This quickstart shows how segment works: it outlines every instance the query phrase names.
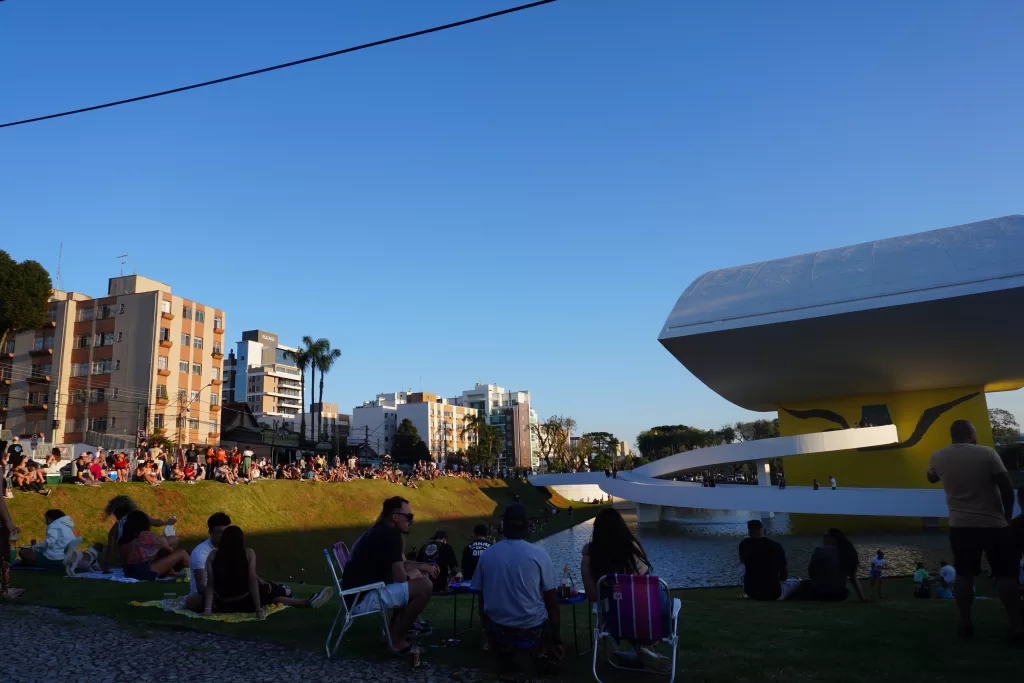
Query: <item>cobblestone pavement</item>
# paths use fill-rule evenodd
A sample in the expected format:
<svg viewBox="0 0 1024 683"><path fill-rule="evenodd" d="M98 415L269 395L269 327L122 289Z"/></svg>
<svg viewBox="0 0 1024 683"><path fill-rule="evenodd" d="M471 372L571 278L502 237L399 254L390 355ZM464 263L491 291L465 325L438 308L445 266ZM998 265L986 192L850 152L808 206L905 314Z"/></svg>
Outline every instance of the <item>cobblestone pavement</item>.
<svg viewBox="0 0 1024 683"><path fill-rule="evenodd" d="M189 631L126 629L110 618L95 616L72 616L55 609L27 605L0 605L0 643L6 643L0 665L0 679L6 683L96 683L145 682L220 683L243 681L250 683L270 683L342 681L355 683L413 681L424 683L447 683L451 681L478 683L496 679L493 675L478 670L431 668L412 673L404 660L387 662L341 659L332 661L317 653L290 649L273 644L233 639L225 636Z"/></svg>

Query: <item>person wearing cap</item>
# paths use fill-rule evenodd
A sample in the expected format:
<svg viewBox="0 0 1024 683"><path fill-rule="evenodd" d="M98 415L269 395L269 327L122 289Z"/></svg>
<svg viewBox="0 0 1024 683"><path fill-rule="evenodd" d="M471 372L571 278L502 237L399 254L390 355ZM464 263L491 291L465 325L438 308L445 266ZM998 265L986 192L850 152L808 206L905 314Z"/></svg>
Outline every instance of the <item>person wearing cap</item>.
<svg viewBox="0 0 1024 683"><path fill-rule="evenodd" d="M498 655L498 664L507 666L515 656L515 648L502 645L509 642L532 642L537 644L538 653L547 656L538 660L547 673L557 673L558 662L564 655L564 647L560 635L560 611L556 592L557 582L553 563L545 551L525 540L529 526L525 507L517 502L506 509L503 516L503 531L505 538L482 553L473 576L473 590L481 594L480 609L482 621L489 640L491 651Z"/></svg>
<svg viewBox="0 0 1024 683"><path fill-rule="evenodd" d="M462 558L462 568L465 580L470 580L473 578L478 562L484 551L491 547L492 544L488 538L488 528L486 524L479 524L474 527L473 532L474 536L472 541L468 544L464 550Z"/></svg>
<svg viewBox="0 0 1024 683"><path fill-rule="evenodd" d="M438 530L428 542L420 549L416 559L420 562L435 565L439 568L437 576L432 579L434 592L445 592L448 587L449 577L455 577L458 569L458 562L454 551L448 542L448 534L443 530Z"/></svg>

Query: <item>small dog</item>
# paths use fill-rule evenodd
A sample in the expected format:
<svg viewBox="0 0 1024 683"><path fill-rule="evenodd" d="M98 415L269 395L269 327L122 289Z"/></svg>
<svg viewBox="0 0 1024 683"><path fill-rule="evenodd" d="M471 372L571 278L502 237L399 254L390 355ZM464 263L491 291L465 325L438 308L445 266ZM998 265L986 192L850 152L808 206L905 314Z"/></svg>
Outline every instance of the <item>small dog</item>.
<svg viewBox="0 0 1024 683"><path fill-rule="evenodd" d="M102 571L98 558L102 555L105 546L99 542L83 550L79 550L75 545L70 545L66 548L64 560L64 564L67 576L74 577L76 570L83 569L90 572Z"/></svg>

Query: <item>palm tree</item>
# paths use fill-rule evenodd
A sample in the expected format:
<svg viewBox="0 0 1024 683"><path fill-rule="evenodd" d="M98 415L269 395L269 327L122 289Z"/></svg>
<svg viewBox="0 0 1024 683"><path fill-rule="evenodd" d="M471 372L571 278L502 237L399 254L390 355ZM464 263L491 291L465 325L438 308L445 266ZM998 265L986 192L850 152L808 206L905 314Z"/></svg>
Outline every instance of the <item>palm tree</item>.
<svg viewBox="0 0 1024 683"><path fill-rule="evenodd" d="M307 336L303 338L303 343L307 344L307 348L300 348L295 351L285 351L285 356L291 359L299 370L301 374L300 385L300 444L305 435L305 387L306 369L312 366L313 358L308 349L313 340Z"/></svg>
<svg viewBox="0 0 1024 683"><path fill-rule="evenodd" d="M325 375L330 371L337 361L342 356L342 352L338 349L331 348L330 342L326 338L322 338L316 341L316 345L317 355L314 359L314 364L321 374L319 385L319 401L320 407L317 434L322 434L323 399L324 383Z"/></svg>

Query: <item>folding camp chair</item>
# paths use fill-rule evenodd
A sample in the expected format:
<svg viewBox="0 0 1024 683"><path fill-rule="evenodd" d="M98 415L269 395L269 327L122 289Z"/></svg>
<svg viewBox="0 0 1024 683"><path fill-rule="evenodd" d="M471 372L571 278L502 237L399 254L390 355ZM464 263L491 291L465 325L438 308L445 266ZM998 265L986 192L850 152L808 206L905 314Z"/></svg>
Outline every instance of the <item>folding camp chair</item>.
<svg viewBox="0 0 1024 683"><path fill-rule="evenodd" d="M352 626L356 618L378 614L381 619L381 633L386 643L391 647L391 640L389 626L389 618L381 591L386 585L381 582L346 590L342 589L338 573L332 560L331 552L325 549L324 554L339 601L338 610L325 644L325 650L328 658L332 657L339 647L344 635ZM355 596L354 606L369 593L376 593L378 604L377 609L358 614L353 614L352 610L345 601L345 596ZM339 562L338 566L342 573L348 558L347 549L343 560ZM340 621L340 630L334 643L331 642ZM335 544L336 551L339 544Z"/></svg>
<svg viewBox="0 0 1024 683"><path fill-rule="evenodd" d="M682 602L677 598L670 600L670 633L663 633L663 617L659 594L662 589L668 596L668 586L656 576L644 576L620 574L602 576L598 583L601 599L592 606L595 621L593 651L593 673L596 681L601 682L597 672L598 649L607 636L619 641L629 642L639 648L663 642L672 646L672 659L669 683L674 682L678 643L678 619ZM651 669L617 664L611 649L606 647L608 663L617 668L638 672L659 673Z"/></svg>

